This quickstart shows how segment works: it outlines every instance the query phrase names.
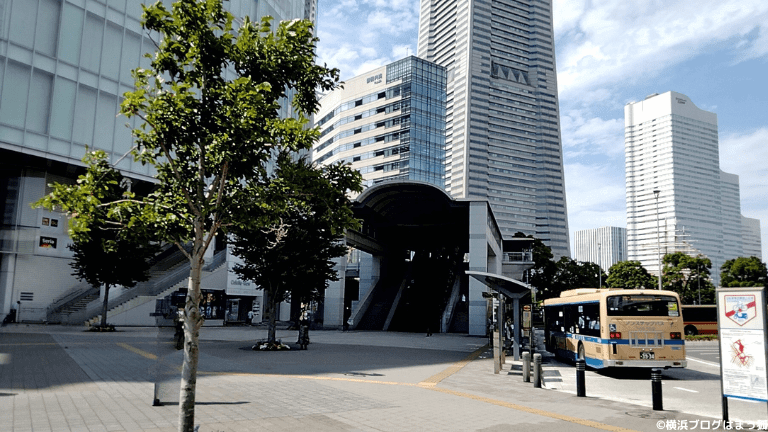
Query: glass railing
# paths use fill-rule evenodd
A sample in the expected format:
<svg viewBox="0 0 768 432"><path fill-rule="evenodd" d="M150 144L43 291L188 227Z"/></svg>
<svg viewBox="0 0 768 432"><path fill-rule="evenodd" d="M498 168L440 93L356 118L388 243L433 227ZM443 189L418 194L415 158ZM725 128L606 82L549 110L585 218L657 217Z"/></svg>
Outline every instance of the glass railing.
<svg viewBox="0 0 768 432"><path fill-rule="evenodd" d="M503 256L503 262L533 262L532 252L505 252Z"/></svg>

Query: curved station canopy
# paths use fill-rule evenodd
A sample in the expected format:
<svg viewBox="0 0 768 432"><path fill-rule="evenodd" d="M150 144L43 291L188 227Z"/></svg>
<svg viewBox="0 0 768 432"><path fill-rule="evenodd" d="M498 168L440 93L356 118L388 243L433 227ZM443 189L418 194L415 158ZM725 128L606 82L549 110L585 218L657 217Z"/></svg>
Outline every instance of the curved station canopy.
<svg viewBox="0 0 768 432"><path fill-rule="evenodd" d="M370 188L357 197L353 204L354 214L364 222L360 232L363 239L353 233L348 238L348 244L362 250L374 253L384 249L401 249L414 250L426 248L457 247L465 252L469 248L468 230L470 201L464 200L459 201L455 200L443 190L430 183L411 180L385 182ZM375 250L371 250L372 243L377 245Z"/></svg>

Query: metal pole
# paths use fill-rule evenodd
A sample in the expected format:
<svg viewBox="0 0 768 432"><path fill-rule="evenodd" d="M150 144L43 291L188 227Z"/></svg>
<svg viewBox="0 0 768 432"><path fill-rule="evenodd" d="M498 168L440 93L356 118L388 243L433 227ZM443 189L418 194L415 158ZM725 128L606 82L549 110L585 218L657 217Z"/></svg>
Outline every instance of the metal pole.
<svg viewBox="0 0 768 432"><path fill-rule="evenodd" d="M602 288L602 282L601 275L602 277L601 264L601 245L602 244L598 243L598 267L599 283L598 288Z"/></svg>
<svg viewBox="0 0 768 432"><path fill-rule="evenodd" d="M662 391L661 369L653 368L655 369L651 369L652 394L652 398L653 410L663 410Z"/></svg>
<svg viewBox="0 0 768 432"><path fill-rule="evenodd" d="M530 373L531 359L530 352L526 351L522 353L522 362L523 382L530 382Z"/></svg>
<svg viewBox="0 0 768 432"><path fill-rule="evenodd" d="M519 297L513 297L513 302L513 360L517 362L520 358L521 336L521 329L520 304Z"/></svg>
<svg viewBox="0 0 768 432"><path fill-rule="evenodd" d="M585 360L579 358L576 362L576 375L577 393L577 397L586 397L585 384L585 368L586 370Z"/></svg>
<svg viewBox="0 0 768 432"><path fill-rule="evenodd" d="M700 282L700 277L701 279L700 272L700 265L697 265L697 271L698 293L698 304L701 305L701 301Z"/></svg>
<svg viewBox="0 0 768 432"><path fill-rule="evenodd" d="M534 369L533 372L533 383L535 388L541 388L541 365L542 357L540 353L534 353L533 356Z"/></svg>
<svg viewBox="0 0 768 432"><path fill-rule="evenodd" d="M653 191L656 201L656 211L657 233L657 244L658 266L658 289L661 290L662 288L662 270L661 259L660 236L659 213L659 204L658 200L659 198L660 190L657 189Z"/></svg>

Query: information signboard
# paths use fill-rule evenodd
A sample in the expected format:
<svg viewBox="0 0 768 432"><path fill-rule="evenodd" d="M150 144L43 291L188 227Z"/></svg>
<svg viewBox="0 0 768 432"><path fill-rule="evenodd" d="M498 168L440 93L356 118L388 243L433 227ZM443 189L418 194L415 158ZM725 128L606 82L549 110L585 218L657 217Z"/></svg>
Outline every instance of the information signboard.
<svg viewBox="0 0 768 432"><path fill-rule="evenodd" d="M766 360L766 308L764 288L717 288L718 320L720 343L722 392L723 398L736 398L757 401L768 402L768 378L766 371L768 364Z"/></svg>

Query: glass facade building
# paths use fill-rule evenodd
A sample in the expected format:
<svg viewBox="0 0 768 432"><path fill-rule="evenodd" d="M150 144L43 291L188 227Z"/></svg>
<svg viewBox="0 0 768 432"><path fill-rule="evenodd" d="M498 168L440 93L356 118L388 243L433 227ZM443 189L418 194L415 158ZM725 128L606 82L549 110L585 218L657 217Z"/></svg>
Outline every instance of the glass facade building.
<svg viewBox="0 0 768 432"><path fill-rule="evenodd" d="M560 129L551 0L421 0L418 56L444 66L447 73L446 174L447 190L456 198L483 198L489 201L505 239L519 231L537 237L550 247L556 257L570 255Z"/></svg>
<svg viewBox="0 0 768 432"><path fill-rule="evenodd" d="M319 163L348 162L363 174L365 187L387 180L406 179L424 181L444 188L446 72L442 66L411 56L346 81L343 89L335 90L321 98L321 107L316 117L316 124L321 130L321 138L312 151L312 159Z"/></svg>
<svg viewBox="0 0 768 432"><path fill-rule="evenodd" d="M30 208L29 203L34 202L46 193L47 184L54 182L73 182L86 146L107 151L113 164L127 176L140 181L152 181L150 167L134 162L131 157L123 157L132 147L131 129L136 127L136 120L118 116L122 95L133 88L132 69L149 66L149 60L142 55L155 51L157 36L143 32L140 24L141 4L149 0L0 0L0 187L5 197L0 203L3 219L0 228L0 313L3 317L24 293L27 317L34 319L44 316L46 305L78 284L70 275L67 225L60 215ZM306 18L315 21L317 0L228 0L223 3L236 17L236 25L246 14L255 20L270 14L276 20ZM282 115L291 115L289 103L285 100L281 109ZM169 8L172 1L164 0Z"/></svg>

